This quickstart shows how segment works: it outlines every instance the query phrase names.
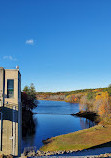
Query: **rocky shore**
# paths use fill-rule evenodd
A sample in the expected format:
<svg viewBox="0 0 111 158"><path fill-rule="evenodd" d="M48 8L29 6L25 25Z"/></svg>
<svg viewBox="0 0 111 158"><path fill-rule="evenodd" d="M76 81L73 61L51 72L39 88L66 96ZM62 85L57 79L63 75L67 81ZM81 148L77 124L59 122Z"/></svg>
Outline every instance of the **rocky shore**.
<svg viewBox="0 0 111 158"><path fill-rule="evenodd" d="M29 153L25 152L24 151L24 156L29 156L27 157L36 156L47 156L54 155L52 156L64 154L69 154L75 152L77 152L72 150L68 151L49 151L45 152L43 151L37 150L37 152L33 151L27 152Z"/></svg>
<svg viewBox="0 0 111 158"><path fill-rule="evenodd" d="M6 155L2 154L1 156L0 154L0 158L13 158L13 155L9 154L11 155Z"/></svg>
<svg viewBox="0 0 111 158"><path fill-rule="evenodd" d="M24 151L23 156L27 157L25 158L32 157L36 157L47 156L45 157L50 156L58 156L64 154L66 154L67 157L67 154L70 154L74 152L78 152L73 150L65 151L55 151L53 152L49 151L45 152L43 151L37 150L37 152L33 151L28 152L27 154L27 152L25 153ZM80 157L89 158L97 158L101 157L99 158L107 157L111 157L111 153L106 153L104 154L98 155L96 155L92 156L94 155L88 156L82 156ZM76 157L78 156L73 156Z"/></svg>

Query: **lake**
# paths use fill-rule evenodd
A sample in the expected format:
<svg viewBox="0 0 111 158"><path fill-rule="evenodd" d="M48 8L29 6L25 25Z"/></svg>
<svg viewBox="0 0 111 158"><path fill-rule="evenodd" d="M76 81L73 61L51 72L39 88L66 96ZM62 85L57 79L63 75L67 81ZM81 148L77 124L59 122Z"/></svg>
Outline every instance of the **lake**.
<svg viewBox="0 0 111 158"><path fill-rule="evenodd" d="M73 104L62 101L50 101L40 100L37 108L34 109L33 112L38 114L34 114L33 117L36 124L35 134L34 134L31 136L27 136L23 138L22 143L22 153L25 147L29 147L36 146L38 150L42 145L43 145L42 140L63 134L67 134L68 133L73 132L87 128L94 126L94 123L88 120L88 119L76 117L77 116L71 116L70 114L79 112L79 104Z"/></svg>

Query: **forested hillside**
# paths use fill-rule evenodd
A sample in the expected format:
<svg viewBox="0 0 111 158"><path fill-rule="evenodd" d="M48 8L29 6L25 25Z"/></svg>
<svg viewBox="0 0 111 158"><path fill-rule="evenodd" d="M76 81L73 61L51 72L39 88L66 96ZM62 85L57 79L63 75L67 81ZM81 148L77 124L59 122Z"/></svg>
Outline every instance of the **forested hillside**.
<svg viewBox="0 0 111 158"><path fill-rule="evenodd" d="M79 103L80 105L80 111L93 112L99 115L102 122L110 124L111 122L111 85L108 85L110 86L106 88L88 89L78 90L74 91L64 92L58 92L54 93L48 92L38 92L37 95L38 100L51 100L64 101L72 103Z"/></svg>

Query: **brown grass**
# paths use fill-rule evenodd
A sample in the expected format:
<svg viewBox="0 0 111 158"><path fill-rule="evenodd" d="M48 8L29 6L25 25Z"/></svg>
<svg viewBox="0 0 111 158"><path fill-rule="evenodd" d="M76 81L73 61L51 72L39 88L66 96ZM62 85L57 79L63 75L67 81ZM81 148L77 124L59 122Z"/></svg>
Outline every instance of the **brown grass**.
<svg viewBox="0 0 111 158"><path fill-rule="evenodd" d="M70 150L74 150L74 151L86 149L99 145L106 143L111 141L111 125L107 125L104 127L101 126L103 125L97 125L93 127L88 129L82 130L76 132L63 135L57 136L47 140L47 144L40 148L41 151L61 151L66 150L66 151Z"/></svg>

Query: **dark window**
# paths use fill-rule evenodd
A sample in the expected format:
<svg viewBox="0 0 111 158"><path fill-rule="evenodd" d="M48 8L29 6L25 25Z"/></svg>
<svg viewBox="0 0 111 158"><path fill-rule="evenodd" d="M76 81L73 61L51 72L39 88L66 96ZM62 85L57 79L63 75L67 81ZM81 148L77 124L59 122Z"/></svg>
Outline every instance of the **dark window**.
<svg viewBox="0 0 111 158"><path fill-rule="evenodd" d="M7 98L13 98L14 96L14 80L12 79L8 79L7 82Z"/></svg>

